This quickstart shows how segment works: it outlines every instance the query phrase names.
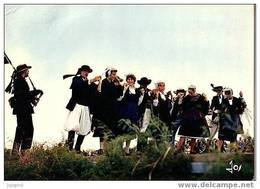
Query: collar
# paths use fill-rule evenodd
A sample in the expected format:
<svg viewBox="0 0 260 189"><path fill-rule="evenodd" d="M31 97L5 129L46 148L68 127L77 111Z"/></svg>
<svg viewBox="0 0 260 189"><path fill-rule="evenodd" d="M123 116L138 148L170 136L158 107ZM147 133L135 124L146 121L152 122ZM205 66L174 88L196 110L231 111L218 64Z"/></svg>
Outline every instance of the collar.
<svg viewBox="0 0 260 189"><path fill-rule="evenodd" d="M164 93L163 92L159 92L161 99L166 100L166 97Z"/></svg>

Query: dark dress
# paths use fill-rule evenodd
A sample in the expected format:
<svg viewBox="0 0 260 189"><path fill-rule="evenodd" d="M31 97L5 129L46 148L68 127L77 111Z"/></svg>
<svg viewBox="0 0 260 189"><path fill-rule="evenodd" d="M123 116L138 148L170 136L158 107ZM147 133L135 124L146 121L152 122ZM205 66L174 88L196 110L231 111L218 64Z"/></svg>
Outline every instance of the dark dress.
<svg viewBox="0 0 260 189"><path fill-rule="evenodd" d="M222 111L220 119L220 126L218 138L221 140L226 140L232 142L236 141L237 135L238 134L243 134L243 125L240 118L240 113L241 115L246 107L245 101L244 103L241 98L239 98L233 97L232 104L231 106L228 100L229 99L224 99L223 102Z"/></svg>
<svg viewBox="0 0 260 189"><path fill-rule="evenodd" d="M165 94L165 99L162 98L160 94L159 94L158 98L158 102L157 106L154 106L153 104L153 113L160 121L157 126L153 125L154 126L150 126L149 130L151 131L152 135L156 140L158 142L162 142L162 136L161 129L160 131L157 127L161 128L163 125L164 124L166 126L169 132L170 136L172 132L171 127L171 116L170 112L172 108L172 102ZM171 138L169 138L169 141L171 141ZM162 122L163 124L161 124Z"/></svg>
<svg viewBox="0 0 260 189"><path fill-rule="evenodd" d="M172 108L172 101L168 98L165 96L165 100L161 98L161 95L159 95L158 100L158 105L153 107L153 111L154 115L160 117L158 118L168 126L170 125L171 120L171 116L170 111Z"/></svg>
<svg viewBox="0 0 260 189"><path fill-rule="evenodd" d="M34 129L32 119L32 115L30 114L34 113L33 107L31 103L34 99L34 96L32 95L32 91L29 90L29 86L25 79L25 78L18 76L14 81L14 96L15 102L13 112L13 114L17 116L17 124L15 136L13 146L13 152L18 152L21 147L21 150L28 149L30 149L32 144Z"/></svg>
<svg viewBox="0 0 260 189"><path fill-rule="evenodd" d="M172 113L172 121L174 122L182 118L181 117L181 116L183 112L183 103L180 104L178 103L180 98L178 97L177 97L174 102Z"/></svg>
<svg viewBox="0 0 260 189"><path fill-rule="evenodd" d="M184 97L183 102L183 113L181 122L181 126L178 134L181 135L193 137L209 137L209 130L205 117L208 112L209 108L209 102L205 100L205 99L202 95L198 94L196 96L192 96L188 95Z"/></svg>
<svg viewBox="0 0 260 189"><path fill-rule="evenodd" d="M122 87L121 86L117 86L113 83L115 82L111 82L107 79L103 79L105 80L102 80L101 89L101 93L97 92L95 93L93 109L93 118L92 127L95 128L93 137L104 137L104 131L108 132L113 135L117 135L117 128L116 130L117 123L119 119L117 108L118 108L118 104L117 99L122 95L123 91Z"/></svg>
<svg viewBox="0 0 260 189"><path fill-rule="evenodd" d="M140 95L137 89L135 89L135 94L132 94L128 88L125 93L123 98L122 99L119 103L118 114L120 119L129 119L132 123L137 125L139 120L138 105L138 103Z"/></svg>

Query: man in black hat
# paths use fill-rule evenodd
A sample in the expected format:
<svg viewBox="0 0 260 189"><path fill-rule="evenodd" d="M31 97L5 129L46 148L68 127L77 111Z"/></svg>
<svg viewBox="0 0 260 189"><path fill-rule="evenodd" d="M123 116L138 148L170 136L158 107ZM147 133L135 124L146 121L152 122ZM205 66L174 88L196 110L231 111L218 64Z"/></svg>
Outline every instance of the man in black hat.
<svg viewBox="0 0 260 189"><path fill-rule="evenodd" d="M142 120L143 120L143 116L145 112L145 110L146 108L151 109L152 101L150 93L151 90L147 88L150 83L151 83L151 79L145 78L147 77L142 77L141 79L136 82L141 86L138 89L138 90L140 93L141 97L139 103L139 115L140 115Z"/></svg>
<svg viewBox="0 0 260 189"><path fill-rule="evenodd" d="M33 96L33 91L31 91L27 82L26 79L29 75L29 69L32 67L25 64L23 64L16 67L16 76L14 82L14 86L13 90L14 96L14 101L13 114L17 116L17 124L15 136L13 146L12 153L15 154L21 152L23 153L25 149L30 149L32 144L33 136L34 129L32 119L32 115L34 112L32 104L34 104L37 99L36 100L34 94Z"/></svg>
<svg viewBox="0 0 260 189"><path fill-rule="evenodd" d="M148 85L151 83L151 79L149 79L146 77L142 77L141 79L136 82L141 86L138 89L140 96L138 104L138 109L140 117L139 124L141 133L145 132L146 128L147 128L151 118L152 110L152 102L151 91L152 90L148 89ZM144 135L140 134L137 141L137 151L140 152L145 146L147 142L147 138Z"/></svg>
<svg viewBox="0 0 260 189"><path fill-rule="evenodd" d="M224 97L223 92L223 87L221 86L216 86L215 88L214 86L212 90L217 93L213 98L211 102L210 109L211 111L212 109L212 121L214 120L217 115L217 112L221 110L221 105L223 101Z"/></svg>
<svg viewBox="0 0 260 189"><path fill-rule="evenodd" d="M79 154L81 151L81 146L83 142L85 136L90 132L91 128L91 122L92 124L90 113L91 113L92 97L97 87L97 85L93 82L99 81L101 76L97 76L89 81L88 74L92 72L92 69L88 65L84 65L79 68L76 75L73 79L70 89L72 89L72 96L70 100L66 107L70 111L65 124L65 130L68 131L68 139L66 143L70 150L73 149L75 134L78 134L77 140L75 145L75 149Z"/></svg>
<svg viewBox="0 0 260 189"><path fill-rule="evenodd" d="M219 128L219 118L215 118L218 116L216 115L220 115L222 108L222 106L224 98L223 91L223 87L221 86L215 86L212 84L210 85L214 88L211 89L215 92L216 92L216 95L213 97L211 102L210 109L212 112L212 119L211 124L214 125L215 125L215 127L213 126L211 127L210 132L210 137L207 141L207 151L210 152L210 145L212 141L212 140L217 132Z"/></svg>
<svg viewBox="0 0 260 189"><path fill-rule="evenodd" d="M172 136L171 140L173 147L175 147L174 144L175 140L175 136L179 127L181 126L182 115L183 111L183 103L182 103L184 98L186 94L186 90L182 88L180 88L173 92L177 95L176 96L174 99L172 112L171 117L172 115L171 129L172 133L171 131Z"/></svg>

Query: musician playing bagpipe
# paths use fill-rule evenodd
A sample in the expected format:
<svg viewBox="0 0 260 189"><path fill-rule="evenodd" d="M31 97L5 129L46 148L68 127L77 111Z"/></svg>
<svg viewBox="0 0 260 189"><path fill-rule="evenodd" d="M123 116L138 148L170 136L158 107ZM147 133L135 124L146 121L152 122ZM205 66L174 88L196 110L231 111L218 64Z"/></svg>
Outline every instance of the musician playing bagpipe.
<svg viewBox="0 0 260 189"><path fill-rule="evenodd" d="M32 119L32 114L34 113L33 106L33 105L36 106L39 100L40 99L36 96L43 91L39 90L34 90L30 91L29 86L26 80L26 79L29 75L29 69L31 69L31 66L27 66L26 64L23 64L16 67L13 84L13 92L14 96L11 98L11 102L13 110L13 114L17 116L17 125L14 142L13 145L12 154L17 153L21 151L22 152L27 149L30 149L32 144L34 129Z"/></svg>

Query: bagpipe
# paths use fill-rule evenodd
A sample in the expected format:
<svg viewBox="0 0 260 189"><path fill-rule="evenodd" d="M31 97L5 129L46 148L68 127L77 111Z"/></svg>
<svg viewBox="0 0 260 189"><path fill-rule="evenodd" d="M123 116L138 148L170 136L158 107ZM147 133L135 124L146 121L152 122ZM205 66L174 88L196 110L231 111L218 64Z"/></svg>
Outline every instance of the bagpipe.
<svg viewBox="0 0 260 189"><path fill-rule="evenodd" d="M17 73L18 73L16 69L13 65L11 61L8 57L4 51L4 64L8 64L12 66L13 70L14 70L11 76L11 80L5 90L5 92L10 93L8 94L13 94L14 92L13 87L14 89L14 82L17 77ZM32 81L30 77L28 76L30 82L33 88L32 92L31 90L30 93L31 99L31 103L35 106L37 105L39 101L43 94L44 94L42 90L36 88ZM9 100L9 105L10 103L11 108L14 108L16 99L15 98L13 95Z"/></svg>

